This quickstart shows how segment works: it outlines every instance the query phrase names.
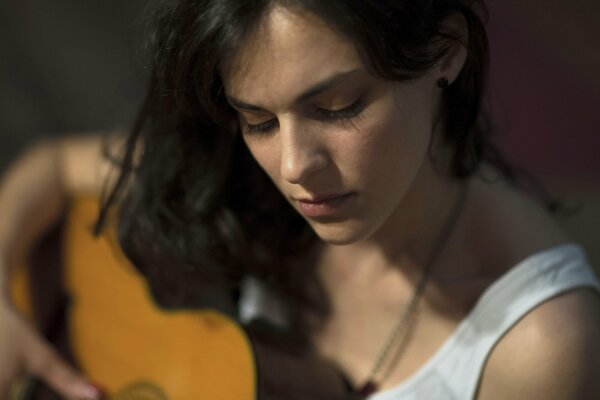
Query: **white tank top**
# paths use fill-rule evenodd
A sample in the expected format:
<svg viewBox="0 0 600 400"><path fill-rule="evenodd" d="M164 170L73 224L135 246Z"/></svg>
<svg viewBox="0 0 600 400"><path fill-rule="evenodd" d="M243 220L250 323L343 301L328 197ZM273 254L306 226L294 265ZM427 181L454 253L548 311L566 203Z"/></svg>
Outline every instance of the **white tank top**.
<svg viewBox="0 0 600 400"><path fill-rule="evenodd" d="M600 285L589 265L581 248L572 244L565 244L530 256L511 269L485 291L472 310L434 355L415 373L401 384L397 386L370 396L368 400L421 400L425 399L446 400L468 400L474 398L485 363L493 348L508 330L512 327L525 315L544 301L572 289L588 287L600 292Z"/></svg>
<svg viewBox="0 0 600 400"><path fill-rule="evenodd" d="M371 395L367 400L469 400L474 398L485 363L492 350L505 333L525 315L541 303L564 292L578 288L592 288L600 293L600 284L590 266L581 247L573 244L565 244L534 254L517 264L489 287L481 296L474 307L458 326L453 333L427 362L407 379L397 386ZM255 281L248 283L242 293L240 305L240 317L247 321L257 316L267 318L276 323L283 324L285 319L276 302L269 301L269 297Z"/></svg>

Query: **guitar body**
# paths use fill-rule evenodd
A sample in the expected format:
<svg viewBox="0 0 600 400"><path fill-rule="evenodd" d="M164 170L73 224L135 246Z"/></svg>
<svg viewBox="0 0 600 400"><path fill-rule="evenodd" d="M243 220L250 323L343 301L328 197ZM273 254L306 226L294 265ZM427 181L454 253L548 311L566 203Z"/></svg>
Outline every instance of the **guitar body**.
<svg viewBox="0 0 600 400"><path fill-rule="evenodd" d="M62 237L62 253L63 283L70 299L65 321L68 344L75 363L89 379L105 389L110 399L169 400L205 399L224 400L255 400L257 376L252 346L243 328L227 316L211 310L189 311L169 311L161 309L153 303L143 278L128 262L109 235L94 239L91 230L99 207L97 197L79 197L70 204ZM21 293L19 302L25 305L29 303ZM20 277L17 283L22 286L24 278Z"/></svg>
<svg viewBox="0 0 600 400"><path fill-rule="evenodd" d="M144 279L122 254L111 232L96 239L91 233L99 205L96 196L74 198L58 232L50 236L60 240L48 240L37 250L27 274L19 270L12 281L13 298L66 359L81 370L91 380L105 390L108 400L349 400L359 399L339 369L312 349L302 347L279 329L263 321L257 321L244 328L228 316L209 309L193 311L171 311L162 309L153 303ZM24 400L56 400L60 398L42 383L25 385L15 399Z"/></svg>

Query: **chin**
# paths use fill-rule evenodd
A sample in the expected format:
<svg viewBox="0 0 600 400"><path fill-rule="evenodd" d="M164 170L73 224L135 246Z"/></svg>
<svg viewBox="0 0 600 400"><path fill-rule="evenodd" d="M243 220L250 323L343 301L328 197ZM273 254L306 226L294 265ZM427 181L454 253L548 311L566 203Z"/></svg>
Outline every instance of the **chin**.
<svg viewBox="0 0 600 400"><path fill-rule="evenodd" d="M372 232L361 224L348 222L338 223L328 223L314 222L314 221L309 224L322 241L334 245L349 245L366 239L371 236Z"/></svg>

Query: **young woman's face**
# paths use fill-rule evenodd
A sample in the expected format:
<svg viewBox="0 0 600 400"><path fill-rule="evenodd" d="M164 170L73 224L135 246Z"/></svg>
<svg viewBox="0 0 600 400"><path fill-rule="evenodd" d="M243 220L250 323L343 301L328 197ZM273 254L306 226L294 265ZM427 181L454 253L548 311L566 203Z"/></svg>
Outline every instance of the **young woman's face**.
<svg viewBox="0 0 600 400"><path fill-rule="evenodd" d="M328 27L322 20L311 14L275 7L236 57L222 71L226 94L231 105L238 111L241 130L246 144L256 160L291 204L308 222L322 239L330 243L345 244L368 238L380 229L400 207L403 200L422 176L420 172L428 159L428 147L439 109L440 93L434 72L405 84L384 81L370 74L353 45L346 37Z"/></svg>

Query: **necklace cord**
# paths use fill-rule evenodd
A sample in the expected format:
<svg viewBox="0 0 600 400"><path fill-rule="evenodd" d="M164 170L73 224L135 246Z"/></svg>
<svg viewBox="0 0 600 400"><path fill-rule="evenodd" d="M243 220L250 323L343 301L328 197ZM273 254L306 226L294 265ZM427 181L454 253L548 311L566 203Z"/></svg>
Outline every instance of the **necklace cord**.
<svg viewBox="0 0 600 400"><path fill-rule="evenodd" d="M376 391L378 386L375 382L375 378L384 365L390 354L390 350L399 337L401 341L400 348L402 350L408 329L406 322L415 312L416 306L427 284L428 279L435 263L438 257L445 247L463 210L468 191L468 184L464 183L445 224L434 244L432 251L419 280L408 303L403 309L397 322L385 341L377 357L372 369L358 393L366 396ZM383 382L390 374L395 363L388 367L384 375L380 377L379 382Z"/></svg>

